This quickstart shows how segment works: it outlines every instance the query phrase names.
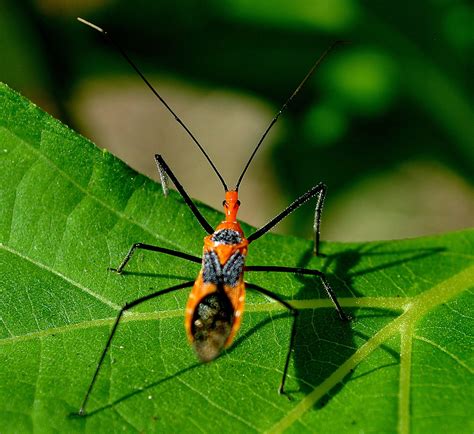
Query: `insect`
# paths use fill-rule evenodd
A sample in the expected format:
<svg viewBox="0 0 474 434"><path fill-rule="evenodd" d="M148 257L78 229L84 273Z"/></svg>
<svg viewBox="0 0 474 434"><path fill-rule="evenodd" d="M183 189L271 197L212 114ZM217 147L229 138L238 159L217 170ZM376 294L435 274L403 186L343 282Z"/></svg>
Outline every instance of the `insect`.
<svg viewBox="0 0 474 434"><path fill-rule="evenodd" d="M249 245L267 232L293 211L312 198L316 197L314 225L314 254L318 256L320 240L320 219L327 188L323 183L319 183L301 196L265 225L246 238L237 219L240 202L238 196L238 190L244 176L261 144L281 114L311 76L326 56L340 41L335 42L318 58L302 81L274 117L264 132L246 164L234 188L230 189L204 149L192 133L160 95L125 52L103 29L79 17L80 22L101 33L106 40L116 48L175 119L184 129L207 160L223 185L225 196L223 203L225 218L214 230L210 225L188 195L161 155L154 155L162 183L164 193L167 194L167 177L171 180L193 214L208 235L204 239L203 254L202 258L178 251L138 242L132 246L119 266L111 271L121 274L135 252L140 249L164 254L201 264L201 269L196 280L183 283L151 293L125 304L119 312L106 343L79 411L79 415L84 415L87 403L101 368L124 312L157 297L186 288L192 288L187 303L185 313L185 327L188 339L194 348L199 359L204 362L210 362L231 344L240 326L245 300L245 289L252 289L279 303L287 309L293 317L288 350L283 370L282 378L278 391L283 394L291 354L295 339L298 310L289 303L276 294L255 284L244 281L244 272L276 272L318 276L342 320L348 320L323 272L318 270L270 265L266 266L244 266Z"/></svg>

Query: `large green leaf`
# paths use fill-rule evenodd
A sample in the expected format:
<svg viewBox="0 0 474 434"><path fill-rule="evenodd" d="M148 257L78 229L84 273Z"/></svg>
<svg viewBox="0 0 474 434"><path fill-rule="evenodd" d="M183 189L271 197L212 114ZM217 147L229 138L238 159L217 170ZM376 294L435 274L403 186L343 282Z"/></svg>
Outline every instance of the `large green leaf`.
<svg viewBox="0 0 474 434"><path fill-rule="evenodd" d="M131 261L128 275L118 276L107 271L107 267L117 265L133 242L147 242L199 255L204 233L177 193L164 198L160 186L124 165L2 85L0 89L0 432L28 432L282 432L469 433L473 431L472 292L474 285L474 230L413 240L353 244L323 243L324 258L311 256L311 241L269 234L251 246L248 263L299 266L325 270L343 305L355 319L348 325L340 322L318 279L288 275L248 274L247 279L274 291L302 310L287 384L292 400L277 394L289 338L290 319L280 305L250 292L242 328L231 350L209 365L200 365L186 342L183 320L186 292L171 294L138 307L125 316L90 399L87 418L68 417L79 407L117 312L126 301L195 277L199 266L183 260L147 252L138 254ZM213 225L221 219L218 213L200 204L200 209Z"/></svg>

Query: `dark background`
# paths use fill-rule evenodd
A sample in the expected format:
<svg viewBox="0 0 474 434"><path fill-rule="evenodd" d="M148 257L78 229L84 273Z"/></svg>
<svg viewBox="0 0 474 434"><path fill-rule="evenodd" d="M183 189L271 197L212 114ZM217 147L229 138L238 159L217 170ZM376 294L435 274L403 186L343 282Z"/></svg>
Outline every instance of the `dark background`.
<svg viewBox="0 0 474 434"><path fill-rule="evenodd" d="M79 15L106 29L122 45L203 144L230 185L234 184L250 153L272 117L318 57L335 39L352 41L331 54L278 122L243 182L241 190L241 218L260 226L287 204L319 181L327 183L329 191L322 223L323 239L354 240L387 239L441 232L474 225L474 115L473 106L474 11L472 1L424 0L413 2L335 0L323 2L313 1L187 0L176 2L143 0L129 1L97 0L78 1L54 0L19 1L2 0L0 11L0 79L55 116L143 172L155 177L153 153L161 152L192 195L218 208L223 198L221 185L193 144L114 49L105 43L99 34L75 21ZM309 236L312 222L312 206L305 206L277 231Z"/></svg>

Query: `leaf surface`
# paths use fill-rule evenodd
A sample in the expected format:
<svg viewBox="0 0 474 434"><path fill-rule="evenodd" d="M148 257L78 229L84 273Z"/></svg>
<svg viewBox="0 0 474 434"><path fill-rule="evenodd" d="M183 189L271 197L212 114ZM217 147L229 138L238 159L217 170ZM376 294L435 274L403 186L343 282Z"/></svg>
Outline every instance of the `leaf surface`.
<svg viewBox="0 0 474 434"><path fill-rule="evenodd" d="M169 294L138 307L124 316L90 399L87 418L67 417L79 407L120 306L153 291L195 278L200 265L150 252L138 252L130 263L129 272L121 277L106 270L118 265L133 242L150 243L200 256L204 232L176 192L164 198L160 186L129 168L106 151L102 151L2 84L0 90L0 385L0 423L2 432L201 432L448 433L473 432L472 291L474 287L474 234L472 230L420 239L353 244L323 243L324 258L313 258L310 241L268 234L250 247L249 265L281 265L313 268L325 271L343 306L355 319L348 325L340 322L318 279L271 273L248 273L246 279L279 294L301 310L287 386L291 400L277 394L288 344L291 321L286 311L273 301L249 292L242 328L233 346L220 358L207 366L198 363L186 340L183 324L186 291ZM214 227L221 219L220 214L200 203L199 208ZM244 225L247 235L253 229Z"/></svg>

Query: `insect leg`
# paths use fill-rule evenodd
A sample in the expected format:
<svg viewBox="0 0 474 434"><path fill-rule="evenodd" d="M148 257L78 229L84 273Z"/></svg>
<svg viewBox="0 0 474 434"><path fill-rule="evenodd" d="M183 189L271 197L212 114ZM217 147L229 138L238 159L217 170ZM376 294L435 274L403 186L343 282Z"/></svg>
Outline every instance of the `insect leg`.
<svg viewBox="0 0 474 434"><path fill-rule="evenodd" d="M110 347L111 343L124 312L144 302L165 294L181 289L190 287L195 283L193 281L183 283L167 288L142 297L124 305L119 312L115 321L108 339L101 356L81 406L78 413L81 416L85 415L85 409L92 390L106 355Z"/></svg>
<svg viewBox="0 0 474 434"><path fill-rule="evenodd" d="M169 167L165 162L161 155L155 154L155 159L162 183L164 193L167 194L167 190L165 178L164 174L166 174L172 181L188 206L203 228L211 235L214 231L212 227L200 212Z"/></svg>
<svg viewBox="0 0 474 434"><path fill-rule="evenodd" d="M299 311L284 300L272 292L254 284L246 282L246 287L254 290L261 293L274 300L281 304L289 310L293 317L293 322L291 331L289 347L284 367L282 379L278 392L281 394L284 394L284 387L287 375L288 368L291 354L294 344L296 332L296 321Z"/></svg>
<svg viewBox="0 0 474 434"><path fill-rule="evenodd" d="M246 266L244 270L247 271L255 271L278 272L282 272L293 273L297 274L318 276L321 280L326 291L329 297L334 304L337 311L341 320L346 321L350 320L350 318L344 311L341 307L333 290L329 284L324 273L318 270L307 269L296 267L272 266Z"/></svg>
<svg viewBox="0 0 474 434"><path fill-rule="evenodd" d="M284 210L265 225L249 236L248 239L249 243L250 243L259 238L267 232L287 216L307 201L317 195L317 200L315 208L314 225L313 224L314 232L314 254L319 255L320 229L321 214L327 189L326 185L322 183L319 183L297 199Z"/></svg>
<svg viewBox="0 0 474 434"><path fill-rule="evenodd" d="M118 268L109 268L109 270L121 274L124 268L127 264L137 249L147 250L162 253L173 256L179 257L193 262L199 263L203 262L201 258L182 252L161 247L147 244L143 243L134 243L127 254L121 263Z"/></svg>

